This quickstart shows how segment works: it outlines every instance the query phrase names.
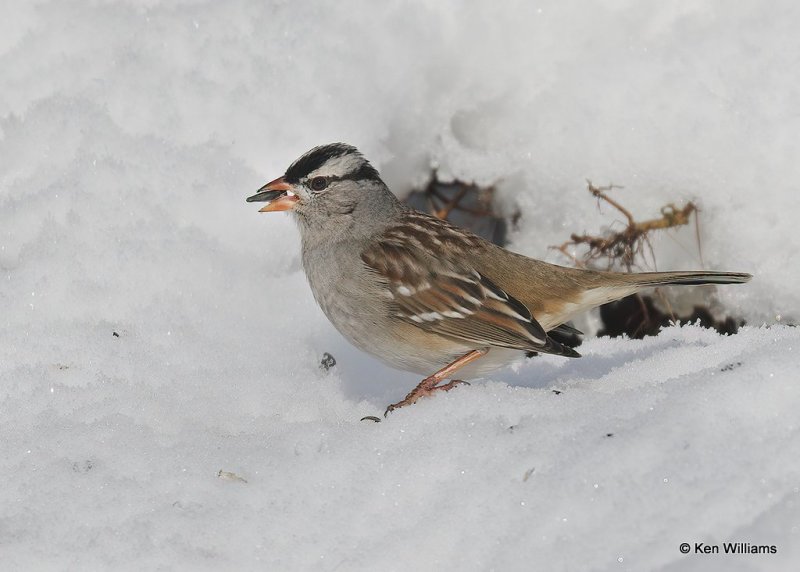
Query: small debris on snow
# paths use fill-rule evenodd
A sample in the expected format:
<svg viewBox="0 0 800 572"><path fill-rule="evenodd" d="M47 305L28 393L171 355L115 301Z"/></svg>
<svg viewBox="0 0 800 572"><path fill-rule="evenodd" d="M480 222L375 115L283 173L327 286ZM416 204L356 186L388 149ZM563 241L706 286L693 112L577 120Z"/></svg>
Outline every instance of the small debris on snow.
<svg viewBox="0 0 800 572"><path fill-rule="evenodd" d="M90 471L93 467L92 461L88 459L82 462L74 462L72 466L73 472L80 473L86 473Z"/></svg>
<svg viewBox="0 0 800 572"><path fill-rule="evenodd" d="M328 371L336 365L336 360L329 352L325 352L320 363L320 366L323 370Z"/></svg>
<svg viewBox="0 0 800 572"><path fill-rule="evenodd" d="M218 478L226 480L242 482L243 483L247 483L248 481L235 473L226 471L220 469L217 474Z"/></svg>

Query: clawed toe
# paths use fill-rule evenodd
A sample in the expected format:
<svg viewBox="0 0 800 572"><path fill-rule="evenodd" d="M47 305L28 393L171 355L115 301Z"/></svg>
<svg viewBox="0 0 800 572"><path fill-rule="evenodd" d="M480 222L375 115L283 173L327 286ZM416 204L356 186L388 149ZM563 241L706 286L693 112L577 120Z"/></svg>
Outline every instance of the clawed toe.
<svg viewBox="0 0 800 572"><path fill-rule="evenodd" d="M416 397L410 400L408 396L405 399L401 401L394 404L390 404L386 409L384 413L384 418L388 417L388 414L392 412L396 409L410 405L416 402L419 397Z"/></svg>
<svg viewBox="0 0 800 572"><path fill-rule="evenodd" d="M440 386L435 387L430 391L448 391L452 389L458 385L467 385L467 386L471 385L470 383L462 380L453 380L448 383Z"/></svg>
<svg viewBox="0 0 800 572"><path fill-rule="evenodd" d="M389 413L399 408L414 404L422 397L428 397L439 391L449 391L459 385L471 385L467 382L462 380L453 380L448 383L439 386L427 387L422 383L418 386L401 401L397 403L389 405L384 413L384 417L387 417Z"/></svg>

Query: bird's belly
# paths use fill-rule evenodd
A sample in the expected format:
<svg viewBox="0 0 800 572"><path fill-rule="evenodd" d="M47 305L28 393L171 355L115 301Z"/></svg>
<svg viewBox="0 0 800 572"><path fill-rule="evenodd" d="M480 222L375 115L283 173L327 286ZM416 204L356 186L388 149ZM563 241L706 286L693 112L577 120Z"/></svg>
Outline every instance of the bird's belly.
<svg viewBox="0 0 800 572"><path fill-rule="evenodd" d="M425 377L433 374L475 348L462 346L458 351L444 355L438 352L429 352L417 349L412 358L403 357L396 359L391 356L378 356L382 361L395 368L413 372ZM467 380L482 377L525 358L525 352L511 349L492 347L485 355L461 368L447 378Z"/></svg>
<svg viewBox="0 0 800 572"><path fill-rule="evenodd" d="M432 347L408 347L403 351L377 353L368 348L359 347L381 359L386 364L398 369L413 372L425 377L431 375L476 348L462 345L452 345L443 350ZM492 347L485 355L461 368L452 374L451 379L474 379L495 371L524 358L525 352L511 349Z"/></svg>
<svg viewBox="0 0 800 572"><path fill-rule="evenodd" d="M363 325L363 316L354 312L343 318L341 312L335 312L337 318L329 318L338 331L356 347L376 357L388 365L397 369L413 372L426 377L445 367L477 347L463 344L405 323L391 327L371 328L367 330ZM526 355L523 351L495 347L490 349L487 354L467 365L452 375L454 379L472 379L494 371L521 359Z"/></svg>

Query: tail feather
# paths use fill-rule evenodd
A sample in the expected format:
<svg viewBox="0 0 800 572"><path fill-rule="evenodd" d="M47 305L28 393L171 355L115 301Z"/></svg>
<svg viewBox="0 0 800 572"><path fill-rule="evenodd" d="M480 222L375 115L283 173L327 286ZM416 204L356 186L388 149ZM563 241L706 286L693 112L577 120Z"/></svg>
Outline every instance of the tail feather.
<svg viewBox="0 0 800 572"><path fill-rule="evenodd" d="M544 346L535 350L526 352L526 357L532 357L540 353L575 358L581 357L581 354L572 348L553 339L548 336Z"/></svg>
<svg viewBox="0 0 800 572"><path fill-rule="evenodd" d="M566 336L583 336L585 332L583 332L569 324L565 323L559 325L548 331L548 333L555 332L561 335Z"/></svg>
<svg viewBox="0 0 800 572"><path fill-rule="evenodd" d="M594 273L578 274L574 276L585 277L587 283L591 280L592 285L587 284L582 290L567 303L539 311L535 316L545 330L553 328L594 307L620 299L645 289L663 285L683 285L728 284L745 283L753 277L746 273L702 271L673 271L671 272L654 272L633 274L619 273Z"/></svg>
<svg viewBox="0 0 800 572"><path fill-rule="evenodd" d="M581 354L572 348L557 341L549 337L548 337L544 348L538 351L549 354L575 358L581 357Z"/></svg>
<svg viewBox="0 0 800 572"><path fill-rule="evenodd" d="M626 281L642 287L648 287L662 285L691 285L714 284L736 284L748 282L753 276L747 273L727 272L693 271L674 271L672 272L655 272L621 275L626 277Z"/></svg>

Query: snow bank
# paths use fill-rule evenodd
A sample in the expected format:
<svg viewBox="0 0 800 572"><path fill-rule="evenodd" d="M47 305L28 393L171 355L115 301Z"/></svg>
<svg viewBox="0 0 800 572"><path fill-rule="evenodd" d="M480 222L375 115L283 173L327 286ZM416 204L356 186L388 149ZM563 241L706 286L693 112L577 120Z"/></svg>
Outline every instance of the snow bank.
<svg viewBox="0 0 800 572"><path fill-rule="evenodd" d="M798 8L792 3L672 2L653 7L630 1L481 4L461 2L301 5L251 2L74 2L14 2L0 25L0 464L6 483L0 490L0 557L9 569L197 568L439 569L788 569L798 558L798 330L757 325L800 316L798 214ZM243 199L309 147L338 139L358 145L401 195L437 165L443 175L499 184L502 204L523 211L513 249L540 257L574 230L593 231L609 221L586 194L584 179L625 185L619 196L642 219L669 201L699 201L704 258L709 268L751 271L757 278L748 286L719 289L721 300L753 325L730 339L694 328L672 329L648 341L589 339L578 362L542 358L392 416L380 426L357 421L403 396L416 379L387 369L346 345L315 307L299 267L295 231L288 217L259 215ZM778 555L681 556L679 543L728 540L777 544ZM657 242L659 269L700 266L689 228ZM329 374L317 367L325 350L339 361ZM219 469L242 475L248 483L216 477Z"/></svg>

